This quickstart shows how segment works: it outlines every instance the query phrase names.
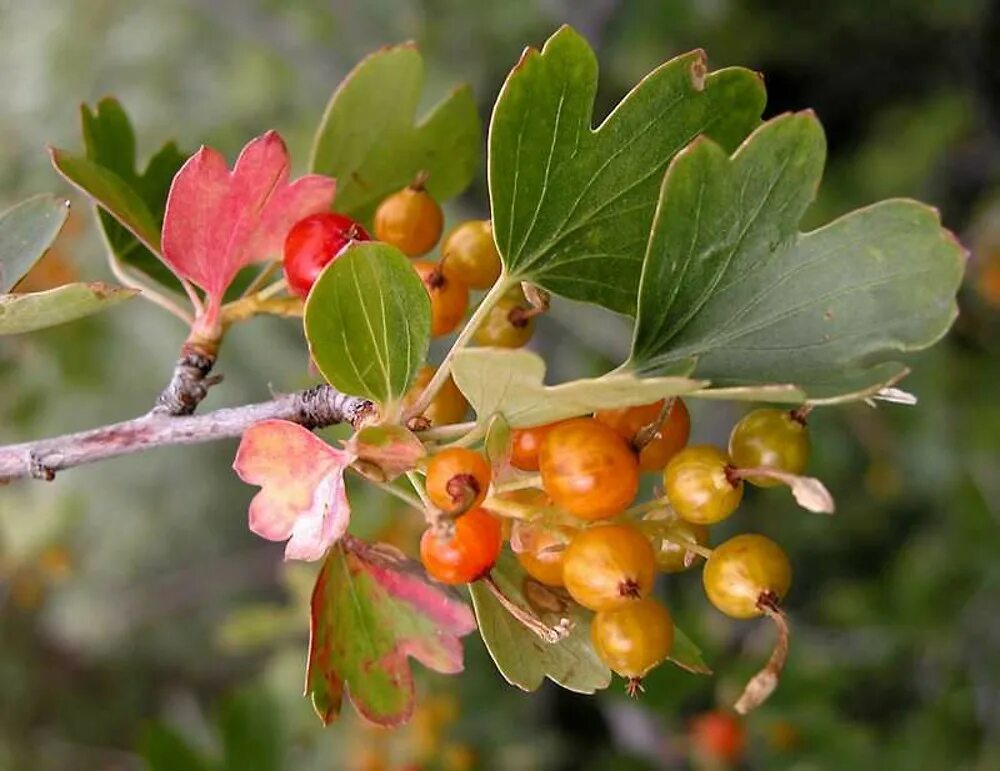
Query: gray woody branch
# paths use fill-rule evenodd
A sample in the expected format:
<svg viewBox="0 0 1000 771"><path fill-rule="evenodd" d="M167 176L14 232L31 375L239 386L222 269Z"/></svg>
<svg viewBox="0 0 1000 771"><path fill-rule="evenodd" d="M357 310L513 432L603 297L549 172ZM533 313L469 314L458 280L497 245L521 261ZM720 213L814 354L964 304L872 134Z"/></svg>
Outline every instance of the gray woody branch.
<svg viewBox="0 0 1000 771"><path fill-rule="evenodd" d="M345 395L328 385L321 385L301 392L278 396L267 402L219 410L201 415L177 416L156 410L135 419L54 438L0 447L0 482L23 477L51 480L58 471L122 455L130 454L161 446L191 444L239 436L253 424L266 419L283 419L314 429L345 422L356 425L376 408L366 399Z"/></svg>

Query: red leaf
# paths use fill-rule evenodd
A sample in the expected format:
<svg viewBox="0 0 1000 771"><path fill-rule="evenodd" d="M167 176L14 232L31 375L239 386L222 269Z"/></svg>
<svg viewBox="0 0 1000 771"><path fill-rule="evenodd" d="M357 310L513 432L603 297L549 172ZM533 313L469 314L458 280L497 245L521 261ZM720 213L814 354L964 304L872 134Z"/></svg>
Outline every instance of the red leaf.
<svg viewBox="0 0 1000 771"><path fill-rule="evenodd" d="M215 326L224 293L240 270L253 262L279 258L284 239L293 224L306 216L331 209L336 181L319 175L307 175L289 184L289 157L283 141L276 132L272 131L247 143L230 173L222 154L205 146L186 161L174 178L167 200L162 235L163 259L178 275L191 281L206 292L208 300L204 316L199 322L206 330Z"/></svg>
<svg viewBox="0 0 1000 771"><path fill-rule="evenodd" d="M350 509L344 486L343 471L355 458L351 452L335 449L298 424L280 420L267 420L254 425L244 433L232 467L244 482L261 486L261 490L252 500L249 509L249 525L252 532L273 542L288 539L285 559L318 560L344 535L349 522Z"/></svg>
<svg viewBox="0 0 1000 771"><path fill-rule="evenodd" d="M329 554L317 578L311 604L310 645L306 688L323 723L330 723L339 713L345 687L351 701L360 714L379 725L394 726L404 723L412 714L415 684L406 658L411 656L435 671L450 674L463 670L463 654L459 638L476 629L472 612L447 589L430 583L419 565L388 545L369 545L348 535Z"/></svg>

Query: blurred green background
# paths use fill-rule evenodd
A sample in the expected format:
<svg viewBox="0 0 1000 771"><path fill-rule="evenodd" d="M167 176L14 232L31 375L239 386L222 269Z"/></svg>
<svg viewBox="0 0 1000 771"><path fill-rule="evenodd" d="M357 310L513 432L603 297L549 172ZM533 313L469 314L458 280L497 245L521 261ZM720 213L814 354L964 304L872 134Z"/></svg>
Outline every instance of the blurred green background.
<svg viewBox="0 0 1000 771"><path fill-rule="evenodd" d="M332 88L356 60L379 45L415 38L428 59L429 105L460 79L472 82L485 120L503 78L525 44L539 44L563 21L576 26L596 47L602 66L597 113L602 116L646 71L675 54L702 46L715 67L741 63L765 73L770 114L812 106L827 127L831 161L809 226L890 195L914 196L935 204L972 252L960 318L947 340L918 359L905 387L921 399L918 407L858 405L815 412L813 467L839 500L835 519L803 513L781 492L755 491L717 538L736 528L766 533L788 548L797 573L788 604L793 626L792 653L782 685L769 703L745 721L747 744L739 766L757 769L1000 769L1000 175L1000 9L981 0L828 0L507 0L503 3L432 0L0 0L0 209L39 190L72 194L48 166L44 145L79 147L76 105L110 93L120 97L136 123L143 155L173 137L189 152L208 142L232 156L249 137L277 127L303 168L310 137ZM691 750L687 727L694 716L730 702L767 655L774 634L765 622L731 622L707 606L697 572L671 577L661 588L681 626L701 645L717 676L705 679L666 666L649 678L643 699L628 701L618 684L600 697L581 698L549 686L530 696L506 687L476 637L466 641L467 673L454 679L420 673L421 706L411 726L394 734L364 726L350 714L330 730L321 728L301 694L307 625L304 604L314 567L284 568L281 547L252 537L245 525L246 503L253 492L230 472L233 442L123 459L63 474L52 484L22 483L0 489L0 769L262 769L673 769L713 766ZM91 321L0 342L0 441L8 442L81 428L143 412L166 379L185 330L171 317L137 301ZM212 391L205 409L260 399L307 382L305 347L296 323L259 318L232 334L218 364L226 383ZM623 358L628 325L597 311L561 303L541 324L533 346L550 356L557 379L589 374ZM42 286L74 276L109 278L87 204L74 195L75 217L35 280ZM355 526L412 549L418 523L380 498L355 503ZM741 407L697 404L692 407L695 438L722 442ZM449 210L449 221L487 213L483 174Z"/></svg>

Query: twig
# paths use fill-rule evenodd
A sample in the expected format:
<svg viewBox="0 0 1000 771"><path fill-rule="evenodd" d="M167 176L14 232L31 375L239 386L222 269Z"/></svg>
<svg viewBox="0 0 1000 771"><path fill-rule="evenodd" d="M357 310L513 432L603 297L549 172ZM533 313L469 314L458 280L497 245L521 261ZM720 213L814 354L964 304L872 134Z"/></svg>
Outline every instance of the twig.
<svg viewBox="0 0 1000 771"><path fill-rule="evenodd" d="M89 430L48 439L0 447L0 481L28 477L50 481L58 471L118 456L130 454L161 446L192 444L239 436L251 425L266 419L285 419L313 429L344 422L356 425L376 408L366 399L342 394L330 386L322 385L297 393L278 396L268 402L223 409L197 416L176 416L155 411L134 419Z"/></svg>

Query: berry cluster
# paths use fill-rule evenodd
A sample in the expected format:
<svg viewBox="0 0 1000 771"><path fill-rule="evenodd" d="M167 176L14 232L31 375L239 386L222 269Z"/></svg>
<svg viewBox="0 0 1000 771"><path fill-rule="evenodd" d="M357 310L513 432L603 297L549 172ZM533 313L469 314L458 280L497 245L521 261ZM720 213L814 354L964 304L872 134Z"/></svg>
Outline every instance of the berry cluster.
<svg viewBox="0 0 1000 771"><path fill-rule="evenodd" d="M413 266L426 287L431 303L431 332L434 337L446 336L456 330L465 317L469 306L470 290L487 290L498 280L502 267L489 220L468 220L455 227L444 240L438 262L414 259ZM361 224L340 213L323 213L303 219L290 230L284 246L284 269L289 289L298 296L305 297L324 268L353 242L370 240L371 236ZM373 227L375 239L395 246L412 259L423 257L437 245L442 236L444 220L441 207L425 188L427 176L421 172L409 186L385 198L375 211ZM545 310L544 301L536 305L528 302L520 287L516 286L493 306L474 334L476 345L510 348L522 347L531 339L534 329L534 317Z"/></svg>
<svg viewBox="0 0 1000 771"><path fill-rule="evenodd" d="M594 612L590 634L595 651L614 672L625 678L630 695L638 691L643 677L671 654L674 626L668 609L652 596L656 574L685 571L704 557L703 582L709 601L722 612L739 620L768 614L779 625L780 641L768 666L751 684L737 708L744 712L763 700L773 688L785 656L787 631L779 605L790 587L791 567L780 546L762 535L742 534L709 549L709 526L729 517L741 501L745 481L765 488L802 472L810 450L804 410L759 409L748 414L732 429L728 452L712 446L687 446L691 419L681 398L646 404L512 431L504 484L498 484L484 454L462 447L448 447L431 456L426 466L426 494L438 515L421 540L421 556L428 573L439 581L456 584L487 578L505 540L501 517L514 520L507 537L528 577ZM635 506L642 471L661 473L666 496Z"/></svg>

